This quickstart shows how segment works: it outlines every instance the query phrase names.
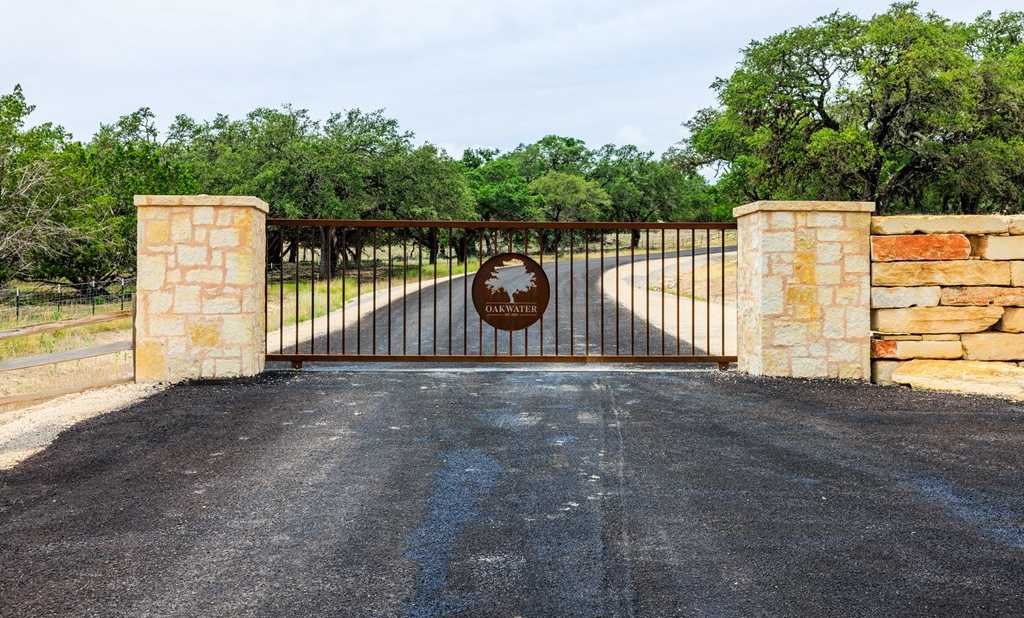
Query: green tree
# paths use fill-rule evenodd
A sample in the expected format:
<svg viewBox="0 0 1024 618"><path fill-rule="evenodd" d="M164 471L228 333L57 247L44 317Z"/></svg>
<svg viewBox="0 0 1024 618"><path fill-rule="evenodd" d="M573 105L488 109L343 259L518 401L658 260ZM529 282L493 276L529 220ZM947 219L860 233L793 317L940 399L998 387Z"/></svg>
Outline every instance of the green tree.
<svg viewBox="0 0 1024 618"><path fill-rule="evenodd" d="M459 165L431 145L415 146L412 133L402 130L396 120L376 111L367 113L357 109L331 115L324 123L312 119L307 111L286 106L282 109L259 109L236 121L220 115L211 122L201 123L179 116L170 130L167 148L190 169L198 184L210 192L257 194L270 203L273 215L310 218L414 219L456 219L473 217L472 198ZM344 255L353 260L369 239L363 231L351 230L343 237L327 227L306 233L317 236L297 239L303 243L316 243L329 259L321 260L322 275L337 267L337 259ZM269 252L272 260L287 249L287 260L297 260L295 239L271 238ZM415 239L430 247L431 259L435 259L439 247L436 234Z"/></svg>
<svg viewBox="0 0 1024 618"><path fill-rule="evenodd" d="M79 187L77 208L63 209L58 217L76 233L69 238L61 254L38 259L35 265L36 273L51 279L62 278L78 282L107 279L115 275L134 273L136 217L133 196L137 194L164 193L168 194L193 193L198 189L185 168L165 155L151 110L144 108L120 118L110 125L103 125L88 143L72 142L63 151L65 174L74 175L74 184Z"/></svg>
<svg viewBox="0 0 1024 618"><path fill-rule="evenodd" d="M541 214L536 196L530 192L527 180L520 174L517 162L508 157L499 157L467 170L466 175L469 185L473 191L477 214L481 220L529 220L538 218Z"/></svg>
<svg viewBox="0 0 1024 618"><path fill-rule="evenodd" d="M609 144L597 150L589 177L600 183L609 195L610 203L603 217L608 220L627 221L705 220L717 218L713 210L715 194L700 175L675 165L670 161L657 159L653 152L643 151L632 145L618 146ZM639 244L640 232L634 229L631 242L635 248Z"/></svg>
<svg viewBox="0 0 1024 618"><path fill-rule="evenodd" d="M555 171L569 174L586 175L592 163L593 154L586 146L585 142L577 138L553 135L548 135L530 145L521 145L505 156L514 161L518 167L519 175L530 182L549 172Z"/></svg>
<svg viewBox="0 0 1024 618"><path fill-rule="evenodd" d="M610 198L597 182L586 179L579 175L555 171L551 171L531 182L528 187L530 192L537 197L542 209L542 220L551 221L583 221L597 218L600 213L610 205Z"/></svg>
<svg viewBox="0 0 1024 618"><path fill-rule="evenodd" d="M55 258L63 254L71 231L62 219L76 208L74 187L68 182L68 175L63 168L63 152L69 137L60 127L47 123L28 128L25 121L35 108L27 103L20 85L15 87L11 93L0 97L0 283L16 277L32 274L37 260Z"/></svg>
<svg viewBox="0 0 1024 618"><path fill-rule="evenodd" d="M721 106L700 111L687 124L691 134L671 158L689 170L711 165L721 173L717 188L723 199L733 203L759 199L837 199L877 201L880 212L915 210L951 212L1020 211L1024 203L1024 113L1024 13L1006 13L996 18L985 12L972 23L953 23L933 13L922 14L914 3L897 3L886 12L865 20L838 12L749 45L733 75L713 83Z"/></svg>

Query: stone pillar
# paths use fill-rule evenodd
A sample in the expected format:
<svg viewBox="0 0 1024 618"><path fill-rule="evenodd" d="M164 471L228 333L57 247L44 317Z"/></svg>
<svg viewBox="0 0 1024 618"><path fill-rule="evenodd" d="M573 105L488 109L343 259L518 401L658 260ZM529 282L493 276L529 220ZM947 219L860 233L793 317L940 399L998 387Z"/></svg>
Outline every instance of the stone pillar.
<svg viewBox="0 0 1024 618"><path fill-rule="evenodd" d="M732 211L738 222L738 271L737 275L738 369L757 375L870 379L870 221L874 206L873 202L763 201L740 206Z"/></svg>
<svg viewBox="0 0 1024 618"><path fill-rule="evenodd" d="M210 196L136 195L134 201L137 208L137 293L135 327L135 376L137 382L171 382L194 378L251 376L264 369L266 217L268 205L258 198L245 196Z"/></svg>

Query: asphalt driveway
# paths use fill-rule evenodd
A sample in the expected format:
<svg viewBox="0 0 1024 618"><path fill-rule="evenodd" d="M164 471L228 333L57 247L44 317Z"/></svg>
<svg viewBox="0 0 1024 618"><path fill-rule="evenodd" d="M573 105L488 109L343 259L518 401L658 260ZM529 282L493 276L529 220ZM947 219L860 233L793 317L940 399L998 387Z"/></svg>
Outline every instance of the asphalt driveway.
<svg viewBox="0 0 1024 618"><path fill-rule="evenodd" d="M381 371L277 373L250 380L184 384L66 431L50 448L0 476L0 612L4 615L518 616L983 615L1024 614L1024 405L847 383L757 379L714 371L637 372L529 371L497 372L399 372Z"/></svg>

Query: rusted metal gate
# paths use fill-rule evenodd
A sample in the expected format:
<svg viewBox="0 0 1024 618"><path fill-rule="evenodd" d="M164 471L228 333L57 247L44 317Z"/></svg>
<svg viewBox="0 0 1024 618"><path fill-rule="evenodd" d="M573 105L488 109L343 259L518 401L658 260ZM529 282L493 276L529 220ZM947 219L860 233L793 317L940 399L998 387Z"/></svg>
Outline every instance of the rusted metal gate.
<svg viewBox="0 0 1024 618"><path fill-rule="evenodd" d="M267 246L267 360L293 363L357 361L674 362L716 363L723 368L735 360L735 223L662 223L454 221L396 221L268 219Z"/></svg>

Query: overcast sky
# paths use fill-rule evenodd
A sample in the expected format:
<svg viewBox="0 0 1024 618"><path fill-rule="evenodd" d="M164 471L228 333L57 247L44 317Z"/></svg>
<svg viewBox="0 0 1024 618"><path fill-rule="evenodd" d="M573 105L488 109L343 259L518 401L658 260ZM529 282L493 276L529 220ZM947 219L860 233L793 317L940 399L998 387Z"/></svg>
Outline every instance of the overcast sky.
<svg viewBox="0 0 1024 618"><path fill-rule="evenodd" d="M145 105L153 109L164 128L176 112L207 119L219 111L237 117L256 107L292 103L322 118L332 111L383 108L420 139L440 145L457 157L465 146L511 147L553 133L582 137L593 147L609 142L631 143L660 152L682 137L681 122L714 101L708 86L715 77L728 75L745 43L838 9L866 16L885 10L885 1L850 0L846 2L702 0L632 2L601 0L570 2L464 0L447 2L209 0L172 2L113 0L32 0L6 3L0 22L0 87L6 92L20 82L30 103L38 105L33 121L54 120L84 140L101 124ZM930 0L921 4L950 18L970 20L985 8L998 12L1020 7L1020 1L991 0L983 6L962 0Z"/></svg>

